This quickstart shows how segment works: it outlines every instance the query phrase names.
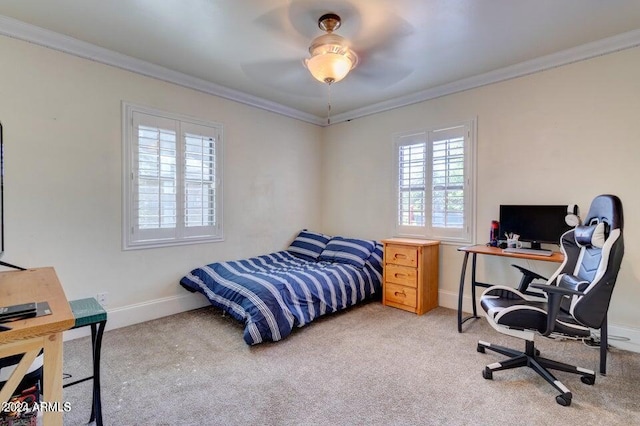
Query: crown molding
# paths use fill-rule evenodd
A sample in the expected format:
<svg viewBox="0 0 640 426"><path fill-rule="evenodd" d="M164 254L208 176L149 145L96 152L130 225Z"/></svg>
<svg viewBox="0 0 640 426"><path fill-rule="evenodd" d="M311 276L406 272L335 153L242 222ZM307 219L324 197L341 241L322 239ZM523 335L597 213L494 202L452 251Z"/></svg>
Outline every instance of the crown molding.
<svg viewBox="0 0 640 426"><path fill-rule="evenodd" d="M48 30L0 15L0 35L4 35L133 72L255 107L320 126L327 126L326 118L318 116L258 97L122 54ZM331 123L335 124L402 107L487 85L520 77L623 50L640 46L640 29L628 32L534 59L414 93L363 107L332 116Z"/></svg>
<svg viewBox="0 0 640 426"><path fill-rule="evenodd" d="M369 115L418 103L467 90L524 76L562 66L627 49L640 46L640 30L635 30L544 56L453 82L431 88L405 96L392 99L332 116L332 124L351 120Z"/></svg>
<svg viewBox="0 0 640 426"><path fill-rule="evenodd" d="M262 109L313 124L321 125L325 122L323 118L258 97L235 90L198 78L122 54L48 30L4 16L0 14L0 34L77 56L178 85Z"/></svg>

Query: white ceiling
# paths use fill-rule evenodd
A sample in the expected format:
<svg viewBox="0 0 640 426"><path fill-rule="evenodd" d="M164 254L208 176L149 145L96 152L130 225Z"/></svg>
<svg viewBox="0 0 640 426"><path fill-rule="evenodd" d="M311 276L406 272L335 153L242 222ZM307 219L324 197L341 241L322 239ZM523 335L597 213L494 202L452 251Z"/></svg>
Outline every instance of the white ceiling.
<svg viewBox="0 0 640 426"><path fill-rule="evenodd" d="M323 13L334 12L342 17L342 27L336 32L348 39L360 57L360 63L345 80L331 86L332 122L337 122L541 70L622 49L640 45L640 0L232 0L1 0L0 8L0 33L142 73L318 124L326 124L328 87L314 80L302 64L311 40L323 32L317 28L317 20Z"/></svg>

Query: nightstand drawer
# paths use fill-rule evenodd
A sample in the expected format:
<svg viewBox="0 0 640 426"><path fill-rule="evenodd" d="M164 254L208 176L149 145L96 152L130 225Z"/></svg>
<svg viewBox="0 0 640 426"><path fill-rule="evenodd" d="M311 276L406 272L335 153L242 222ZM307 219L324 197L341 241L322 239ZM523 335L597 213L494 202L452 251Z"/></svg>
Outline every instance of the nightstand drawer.
<svg viewBox="0 0 640 426"><path fill-rule="evenodd" d="M385 263L390 264L413 267L417 267L418 261L417 249L413 247L394 245L387 245L385 252Z"/></svg>
<svg viewBox="0 0 640 426"><path fill-rule="evenodd" d="M417 287L417 269L409 267L390 264L385 265L385 281L406 286Z"/></svg>
<svg viewBox="0 0 640 426"><path fill-rule="evenodd" d="M385 297L386 301L398 304L405 305L415 308L417 305L416 289L414 288L398 285L386 282L384 285L385 289Z"/></svg>

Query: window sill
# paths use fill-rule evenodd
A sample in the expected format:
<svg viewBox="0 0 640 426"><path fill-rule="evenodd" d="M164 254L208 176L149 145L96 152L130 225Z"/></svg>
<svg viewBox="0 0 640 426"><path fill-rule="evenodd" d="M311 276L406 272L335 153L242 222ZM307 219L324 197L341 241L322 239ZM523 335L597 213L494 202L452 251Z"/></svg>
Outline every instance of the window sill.
<svg viewBox="0 0 640 426"><path fill-rule="evenodd" d="M170 247L211 243L217 243L225 241L223 236L219 237L214 237L188 239L173 241L169 240L159 241L155 241L132 243L125 243L122 248L123 251L149 249Z"/></svg>

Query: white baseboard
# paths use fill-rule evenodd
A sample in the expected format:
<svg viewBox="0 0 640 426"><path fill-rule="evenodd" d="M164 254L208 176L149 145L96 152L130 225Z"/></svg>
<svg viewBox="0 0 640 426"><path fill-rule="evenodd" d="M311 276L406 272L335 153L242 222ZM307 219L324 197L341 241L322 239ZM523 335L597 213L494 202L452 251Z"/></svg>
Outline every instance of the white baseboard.
<svg viewBox="0 0 640 426"><path fill-rule="evenodd" d="M608 344L613 347L634 352L640 353L640 330L638 329L613 324L609 324L608 329Z"/></svg>
<svg viewBox="0 0 640 426"><path fill-rule="evenodd" d="M147 321L210 305L209 303L202 295L189 293L181 296L173 296L130 305L113 309L107 309L108 316L105 331L128 326ZM64 341L90 336L91 332L90 326L64 332Z"/></svg>
<svg viewBox="0 0 640 426"><path fill-rule="evenodd" d="M107 309L108 315L106 330L116 329L199 308L210 305L208 301L199 294L188 294L184 295L168 297L117 308L111 310ZM640 353L640 329L613 324L609 324L609 344L614 347ZM439 290L439 306L457 310L458 300L457 293ZM89 326L64 332L64 341L71 340L91 335ZM469 314L472 310L471 297L464 295L463 300L463 311Z"/></svg>
<svg viewBox="0 0 640 426"><path fill-rule="evenodd" d="M439 306L440 306L455 310L457 311L458 307L458 293L454 293L446 291L440 290L438 294L439 300ZM472 313L471 297L467 296L463 296L463 312Z"/></svg>
<svg viewBox="0 0 640 426"><path fill-rule="evenodd" d="M623 326L610 323L608 327L609 343L610 346L629 351L640 353L640 329ZM440 290L439 293L439 306L449 308L457 311L458 307L458 293ZM463 298L463 312L468 313L472 313L472 302L470 296L466 295ZM478 306L478 315L483 316L484 314ZM477 296L479 297L484 288L480 288Z"/></svg>

